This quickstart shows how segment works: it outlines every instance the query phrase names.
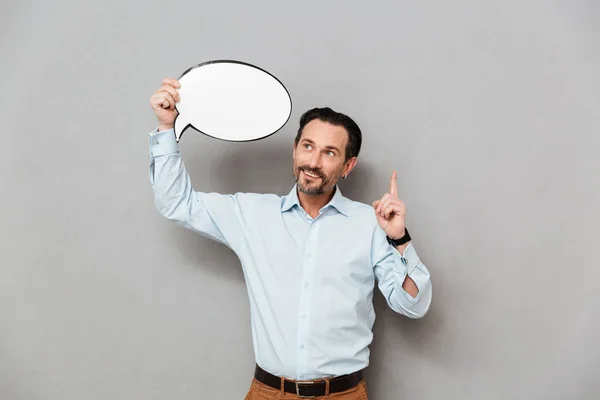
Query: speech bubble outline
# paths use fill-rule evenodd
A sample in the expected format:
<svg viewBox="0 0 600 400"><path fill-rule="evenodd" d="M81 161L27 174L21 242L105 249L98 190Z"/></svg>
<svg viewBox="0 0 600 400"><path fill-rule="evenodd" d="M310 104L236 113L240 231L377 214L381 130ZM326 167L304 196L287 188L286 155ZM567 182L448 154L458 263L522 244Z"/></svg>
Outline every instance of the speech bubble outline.
<svg viewBox="0 0 600 400"><path fill-rule="evenodd" d="M217 59L204 62L194 65L183 72L177 79L181 85L178 89L181 99L175 106L178 112L174 122L174 127L176 140L178 143L185 132L189 127L212 138L230 142L249 142L263 139L273 135L283 128L287 123L291 117L293 107L291 95L286 87L279 79L269 72L264 69L250 63L237 60L225 59ZM182 110L182 103L185 97L184 92L185 78L190 76L193 71L199 68L209 66L216 64L227 64L233 66L237 66L250 67L250 70L267 79L279 89L284 89L280 94L285 93L285 112L279 112L279 117L278 122L265 133L252 136L248 139L240 138L235 139L222 137L218 135L210 133L198 128L196 120L190 115L194 114L188 110ZM270 116L275 112L271 110L266 110L266 114ZM279 101L278 105L282 105L284 101ZM248 83L248 80L243 83Z"/></svg>

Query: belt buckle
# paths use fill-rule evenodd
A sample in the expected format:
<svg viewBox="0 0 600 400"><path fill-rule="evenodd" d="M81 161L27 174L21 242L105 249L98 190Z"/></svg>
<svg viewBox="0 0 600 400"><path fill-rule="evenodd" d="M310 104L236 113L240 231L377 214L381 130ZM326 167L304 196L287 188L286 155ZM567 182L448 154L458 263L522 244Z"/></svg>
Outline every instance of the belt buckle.
<svg viewBox="0 0 600 400"><path fill-rule="evenodd" d="M316 382L315 381L307 380L305 381L295 381L296 395L301 398L315 398L318 396L314 395L306 396L300 394L300 388L299 384L316 384Z"/></svg>

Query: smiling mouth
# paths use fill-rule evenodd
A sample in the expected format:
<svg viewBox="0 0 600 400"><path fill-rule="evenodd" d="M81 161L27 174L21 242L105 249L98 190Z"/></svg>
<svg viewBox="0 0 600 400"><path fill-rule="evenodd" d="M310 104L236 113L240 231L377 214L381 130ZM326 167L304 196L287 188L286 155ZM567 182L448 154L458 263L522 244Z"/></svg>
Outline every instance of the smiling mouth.
<svg viewBox="0 0 600 400"><path fill-rule="evenodd" d="M309 177L315 179L320 179L320 176L313 174L305 170L302 171L302 172Z"/></svg>

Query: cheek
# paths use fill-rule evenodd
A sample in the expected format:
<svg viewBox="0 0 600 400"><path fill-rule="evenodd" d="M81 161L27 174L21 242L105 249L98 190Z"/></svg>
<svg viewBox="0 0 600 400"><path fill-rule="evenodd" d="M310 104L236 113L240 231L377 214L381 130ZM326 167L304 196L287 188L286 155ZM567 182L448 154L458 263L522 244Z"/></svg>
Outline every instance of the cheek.
<svg viewBox="0 0 600 400"><path fill-rule="evenodd" d="M330 162L325 169L325 165L323 169L329 177L337 176L341 176L343 173L344 169L344 165L339 165L339 163L335 162Z"/></svg>
<svg viewBox="0 0 600 400"><path fill-rule="evenodd" d="M303 156L302 154L296 153L296 155L294 161L296 165L300 166L308 163L307 157Z"/></svg>

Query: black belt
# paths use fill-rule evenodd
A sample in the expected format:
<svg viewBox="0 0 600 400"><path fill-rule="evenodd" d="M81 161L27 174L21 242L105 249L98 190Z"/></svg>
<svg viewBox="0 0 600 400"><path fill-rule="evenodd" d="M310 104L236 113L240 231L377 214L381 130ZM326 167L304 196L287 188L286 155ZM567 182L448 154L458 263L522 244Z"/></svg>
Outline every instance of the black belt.
<svg viewBox="0 0 600 400"><path fill-rule="evenodd" d="M326 379L300 381L296 381L284 379L284 391L288 393L293 393L302 398L309 398L321 396L325 396L326 392ZM331 378L327 378L329 381L329 393L331 394L348 390L357 385L363 378L362 370L349 374ZM276 389L281 389L281 378L263 370L260 366L256 365L255 373L255 377L258 381Z"/></svg>

